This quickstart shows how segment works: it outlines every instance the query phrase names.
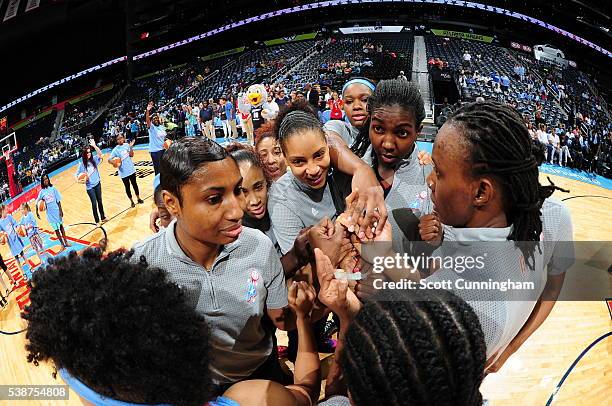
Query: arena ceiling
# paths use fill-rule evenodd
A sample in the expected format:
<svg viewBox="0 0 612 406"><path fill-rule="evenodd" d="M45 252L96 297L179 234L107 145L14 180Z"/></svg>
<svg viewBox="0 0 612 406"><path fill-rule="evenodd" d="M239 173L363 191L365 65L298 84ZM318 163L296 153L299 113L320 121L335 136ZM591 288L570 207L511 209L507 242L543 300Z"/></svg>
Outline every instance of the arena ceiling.
<svg viewBox="0 0 612 406"><path fill-rule="evenodd" d="M39 0L39 7L26 11L36 0L0 0L0 47L3 51L5 78L0 97L0 106L45 84L100 63L130 53L135 55L245 18L280 9L315 2L303 0L270 0L263 2L245 0ZM507 17L442 5L405 3L373 4L363 0L362 4L344 5L273 18L201 40L158 56L135 63L136 72L141 72L197 55L201 55L290 34L359 23L393 23L398 25L421 24L428 26L458 26L471 27L531 45L535 43L550 43L562 49L584 69L592 73L605 85L610 79L610 58L596 51L544 29ZM480 0L479 3L501 7L546 21L610 50L612 46L610 17L604 9L605 2L588 0L526 1ZM9 5L19 3L14 17L4 21Z"/></svg>

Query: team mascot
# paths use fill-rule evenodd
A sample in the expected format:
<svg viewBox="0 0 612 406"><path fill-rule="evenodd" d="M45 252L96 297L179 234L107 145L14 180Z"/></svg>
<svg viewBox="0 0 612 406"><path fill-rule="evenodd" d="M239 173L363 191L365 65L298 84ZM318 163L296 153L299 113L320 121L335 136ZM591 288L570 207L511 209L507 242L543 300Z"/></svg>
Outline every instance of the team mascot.
<svg viewBox="0 0 612 406"><path fill-rule="evenodd" d="M246 99L250 107L250 112L254 130L256 130L264 123L264 119L271 120L275 118L276 114L271 111L267 102L268 94L263 84L256 84L249 86L246 95Z"/></svg>

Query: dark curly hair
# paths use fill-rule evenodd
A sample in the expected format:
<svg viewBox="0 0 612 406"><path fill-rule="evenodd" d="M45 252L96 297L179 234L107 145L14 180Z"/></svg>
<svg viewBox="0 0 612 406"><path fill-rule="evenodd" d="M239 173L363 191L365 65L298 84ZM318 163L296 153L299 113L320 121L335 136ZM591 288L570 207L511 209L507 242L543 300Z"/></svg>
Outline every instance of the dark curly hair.
<svg viewBox="0 0 612 406"><path fill-rule="evenodd" d="M344 349L340 361L347 385L355 405L451 405L474 406L483 404L479 388L484 376L486 357L486 347L482 330L477 316L467 303L449 291L428 291L403 292L385 291L385 297L366 302L348 329L344 339Z"/></svg>
<svg viewBox="0 0 612 406"><path fill-rule="evenodd" d="M257 146L263 139L270 137L276 139L276 135L274 132L274 121L267 121L260 126L255 132L255 140L254 138L255 149Z"/></svg>
<svg viewBox="0 0 612 406"><path fill-rule="evenodd" d="M103 257L99 250L87 249L80 256L73 252L68 256L52 260L48 266L33 275L30 297L31 302L23 316L28 322L27 339L28 362L52 361L56 370L64 369L100 395L127 402L157 404L202 405L209 401L211 384L209 369L209 329L204 318L185 303L182 292L177 285L168 282L165 271L149 267L144 260L133 261L131 252L115 251Z"/></svg>

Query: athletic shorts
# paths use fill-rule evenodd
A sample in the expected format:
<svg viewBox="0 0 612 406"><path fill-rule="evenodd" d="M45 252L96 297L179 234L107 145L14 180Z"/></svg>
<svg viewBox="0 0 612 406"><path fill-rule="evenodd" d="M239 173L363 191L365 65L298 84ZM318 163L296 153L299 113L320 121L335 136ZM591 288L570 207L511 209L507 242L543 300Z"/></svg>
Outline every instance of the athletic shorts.
<svg viewBox="0 0 612 406"><path fill-rule="evenodd" d="M57 223L50 223L51 227L54 231L58 231L63 224L63 222L59 222Z"/></svg>

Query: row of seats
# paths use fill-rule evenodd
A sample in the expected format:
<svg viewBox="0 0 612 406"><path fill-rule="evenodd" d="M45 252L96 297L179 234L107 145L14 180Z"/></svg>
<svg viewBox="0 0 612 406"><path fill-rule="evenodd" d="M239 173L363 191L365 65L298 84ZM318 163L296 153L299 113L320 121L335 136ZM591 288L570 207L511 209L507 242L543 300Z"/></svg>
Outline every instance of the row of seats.
<svg viewBox="0 0 612 406"><path fill-rule="evenodd" d="M456 74L463 70L468 75L476 71L485 77L494 72L501 76L506 75L511 80L507 91L501 94L494 92L493 87L482 82L468 83L467 90L463 95L465 100L472 100L479 96L487 98L498 98L509 103L516 104L518 109L533 116L536 110L536 101L523 98L523 94L533 94L538 92L541 83L536 76L534 86L530 90L527 81L522 81L514 77L514 66L519 60L514 51L482 42L459 39L451 39L434 36L425 36L426 49L428 58L438 58L448 63L448 68ZM542 108L542 117L548 125L555 125L566 117L555 101L550 99L540 101ZM465 62L463 56L466 51L472 57L469 63Z"/></svg>

